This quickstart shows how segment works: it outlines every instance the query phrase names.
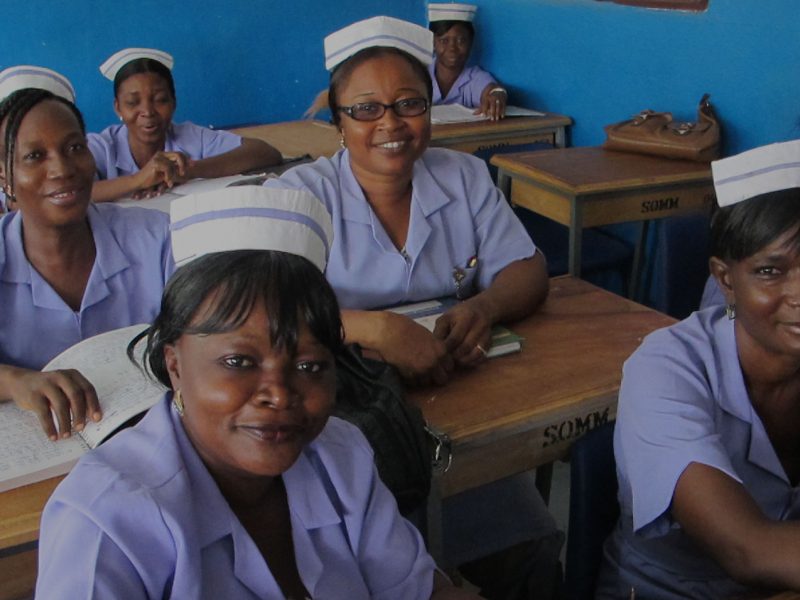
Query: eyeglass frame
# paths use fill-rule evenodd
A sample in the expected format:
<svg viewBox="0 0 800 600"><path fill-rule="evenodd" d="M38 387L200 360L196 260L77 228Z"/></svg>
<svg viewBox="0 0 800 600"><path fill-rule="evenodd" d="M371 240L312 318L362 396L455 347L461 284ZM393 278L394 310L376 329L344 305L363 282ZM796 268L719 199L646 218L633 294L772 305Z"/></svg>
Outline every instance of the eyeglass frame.
<svg viewBox="0 0 800 600"><path fill-rule="evenodd" d="M386 104L379 102L368 102L358 103L348 106L338 106L337 110L345 114L352 119L359 122L369 122L381 119L385 114L388 109L391 109L398 118L412 118L423 115L428 112L431 106L431 102L426 98L418 97L412 98L404 98L396 101L390 104ZM420 100L424 102L424 109L417 114L411 115L400 115L396 109L396 105L405 102L416 101ZM382 107L383 111L372 119L360 119L353 116L353 109L360 106L368 106L373 105Z"/></svg>

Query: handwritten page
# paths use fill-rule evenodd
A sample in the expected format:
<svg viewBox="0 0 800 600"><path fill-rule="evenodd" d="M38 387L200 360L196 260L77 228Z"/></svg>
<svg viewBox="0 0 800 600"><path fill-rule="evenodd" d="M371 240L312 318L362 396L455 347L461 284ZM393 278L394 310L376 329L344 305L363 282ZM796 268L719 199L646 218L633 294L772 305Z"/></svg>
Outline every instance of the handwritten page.
<svg viewBox="0 0 800 600"><path fill-rule="evenodd" d="M88 423L80 434L90 447L96 447L101 441L129 419L155 404L165 392L164 387L154 381L127 358L127 346L134 337L146 328L145 323L107 332L87 339L66 350L45 366L44 371L70 368L79 370L94 386L103 412L102 421ZM140 364L144 344L137 344L137 359Z"/></svg>
<svg viewBox="0 0 800 600"><path fill-rule="evenodd" d="M36 416L31 412L20 409L12 402L0 402L0 492L66 473L89 448L79 436L53 442L46 437Z"/></svg>

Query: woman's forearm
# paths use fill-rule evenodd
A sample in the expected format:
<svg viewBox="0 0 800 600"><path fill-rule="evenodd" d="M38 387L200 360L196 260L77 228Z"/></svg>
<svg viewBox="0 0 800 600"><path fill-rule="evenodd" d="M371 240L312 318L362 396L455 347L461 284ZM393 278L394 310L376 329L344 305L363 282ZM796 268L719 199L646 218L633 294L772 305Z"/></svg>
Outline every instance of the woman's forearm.
<svg viewBox="0 0 800 600"><path fill-rule="evenodd" d="M187 178L209 178L220 177L242 173L265 167L281 164L282 157L279 151L264 141L250 138L243 138L240 146L228 152L209 158L192 161L187 173Z"/></svg>
<svg viewBox="0 0 800 600"><path fill-rule="evenodd" d="M520 319L534 312L546 298L549 291L549 282L545 258L538 250L533 257L513 262L501 270L487 289L472 297L467 302L476 303L492 324Z"/></svg>

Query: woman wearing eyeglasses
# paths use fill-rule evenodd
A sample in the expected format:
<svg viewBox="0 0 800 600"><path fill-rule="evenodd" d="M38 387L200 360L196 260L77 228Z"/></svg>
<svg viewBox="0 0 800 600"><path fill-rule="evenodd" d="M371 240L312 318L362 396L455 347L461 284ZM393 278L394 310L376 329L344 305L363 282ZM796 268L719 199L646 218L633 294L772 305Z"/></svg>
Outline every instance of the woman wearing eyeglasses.
<svg viewBox="0 0 800 600"><path fill-rule="evenodd" d="M264 185L308 189L325 203L334 218L335 240L326 274L343 308L347 340L376 351L388 362L395 364L406 378L421 383L444 383L455 366L473 366L482 361L490 344L490 328L494 323L518 319L530 313L543 301L549 289L545 261L491 179L484 162L464 153L441 149L429 149L432 82L425 64L431 60L432 34L424 28L383 16L355 24L326 38L326 65L331 72L328 100L333 119L341 135L342 150L332 157L295 168ZM375 309L450 296L465 298L441 318L433 334L403 315Z"/></svg>
<svg viewBox="0 0 800 600"><path fill-rule="evenodd" d="M497 82L493 75L476 65L467 66L475 35L473 20L477 9L476 5L455 3L432 3L428 5L429 27L434 35L435 62L428 68L433 82L433 104L452 104L457 103L475 109L475 114L484 114L492 120L504 118L508 94L506 89Z"/></svg>
<svg viewBox="0 0 800 600"><path fill-rule="evenodd" d="M383 16L354 24L325 38L326 66L331 72L328 102L344 148L335 155L293 169L264 185L305 189L323 201L333 217L334 238L326 273L341 305L346 340L375 351L413 383L444 383L456 366L471 367L483 361L490 344L490 328L494 323L521 318L536 309L548 294L546 262L490 178L485 164L469 154L429 147L432 84L426 65L431 61L433 41L430 30ZM449 563L455 565L548 535L560 536L534 488L525 481L511 480L445 505L444 526L445 553ZM409 318L382 308L443 297L464 298L439 319L433 334ZM497 522L499 516L514 513L511 529ZM491 598L522 598L500 588ZM448 544L454 531L460 543ZM500 512L495 502L508 502Z"/></svg>

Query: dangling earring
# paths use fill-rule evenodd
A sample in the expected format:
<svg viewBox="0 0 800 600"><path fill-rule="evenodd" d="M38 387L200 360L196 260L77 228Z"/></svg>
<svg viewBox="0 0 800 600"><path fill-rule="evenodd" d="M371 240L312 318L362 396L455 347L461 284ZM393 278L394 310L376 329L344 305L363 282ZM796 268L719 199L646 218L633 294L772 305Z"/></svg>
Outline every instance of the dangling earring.
<svg viewBox="0 0 800 600"><path fill-rule="evenodd" d="M347 148L343 134L340 138L340 147L343 149Z"/></svg>
<svg viewBox="0 0 800 600"><path fill-rule="evenodd" d="M727 304L725 309L727 317L730 320L734 320L736 317L736 305L734 304Z"/></svg>
<svg viewBox="0 0 800 600"><path fill-rule="evenodd" d="M183 402L180 389L179 389L173 393L173 404L178 414L182 417L184 414L184 402Z"/></svg>

